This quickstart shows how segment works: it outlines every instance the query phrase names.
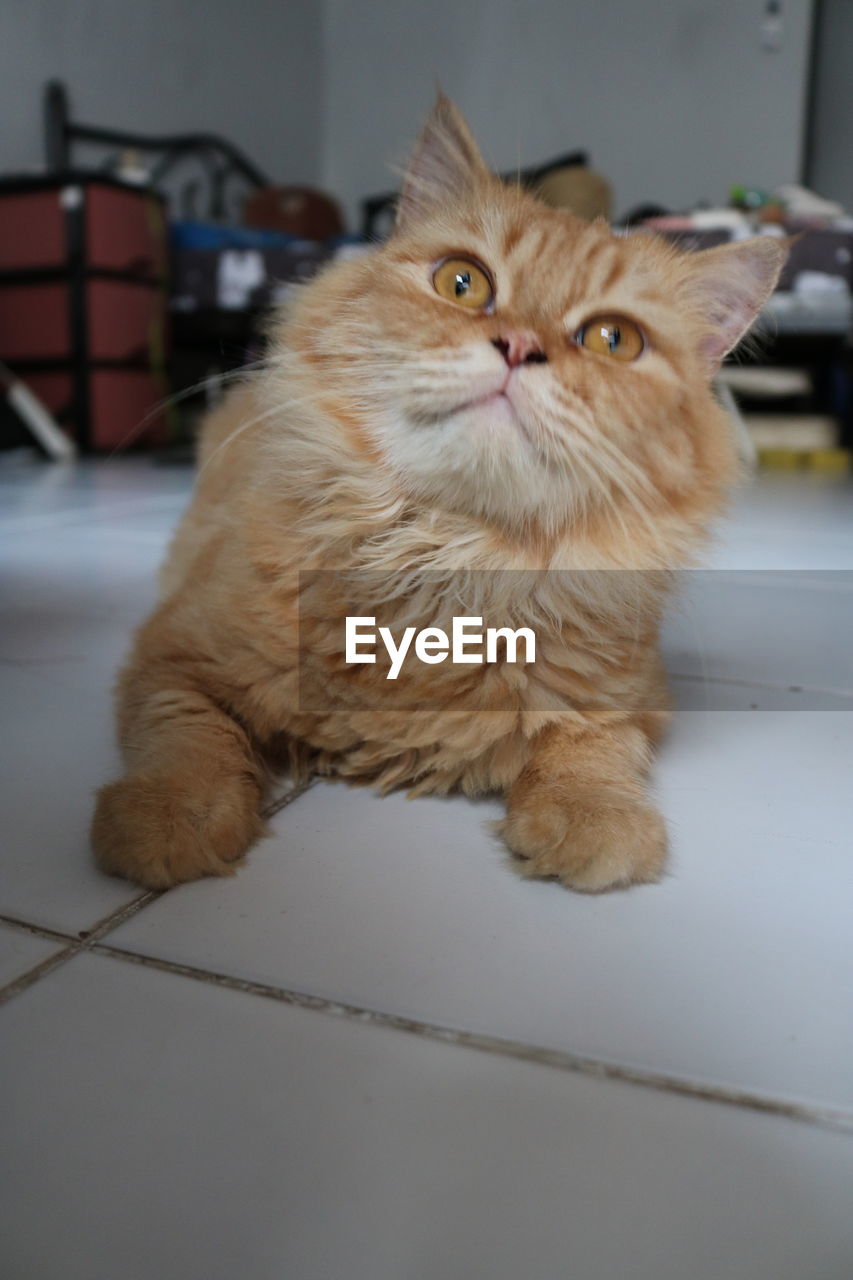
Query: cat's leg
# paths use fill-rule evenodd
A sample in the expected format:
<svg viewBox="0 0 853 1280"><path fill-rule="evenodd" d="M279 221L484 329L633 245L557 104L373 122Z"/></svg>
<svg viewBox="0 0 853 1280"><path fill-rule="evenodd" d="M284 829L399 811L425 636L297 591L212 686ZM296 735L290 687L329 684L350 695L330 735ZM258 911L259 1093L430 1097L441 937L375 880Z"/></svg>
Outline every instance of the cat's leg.
<svg viewBox="0 0 853 1280"><path fill-rule="evenodd" d="M531 758L509 792L506 818L500 829L509 849L523 860L526 875L555 878L573 889L592 892L660 879L666 862L667 840L663 819L648 799L647 780L653 741L663 732L665 713L648 713L637 720L606 724L594 724L584 729L552 726L535 741Z"/></svg>
<svg viewBox="0 0 853 1280"><path fill-rule="evenodd" d="M123 675L119 692L119 734L128 769L127 776L100 789L91 829L92 847L101 869L151 888L162 889L204 876L231 874L235 864L264 830L259 813L265 770L244 728L188 677L181 667L167 662L149 663L137 659Z"/></svg>

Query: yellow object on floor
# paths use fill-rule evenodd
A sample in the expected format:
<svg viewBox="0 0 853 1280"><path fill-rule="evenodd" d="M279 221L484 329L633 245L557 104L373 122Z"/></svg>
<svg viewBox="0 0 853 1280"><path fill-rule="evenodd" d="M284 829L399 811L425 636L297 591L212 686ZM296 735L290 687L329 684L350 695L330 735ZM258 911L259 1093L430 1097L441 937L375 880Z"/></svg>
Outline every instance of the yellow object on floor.
<svg viewBox="0 0 853 1280"><path fill-rule="evenodd" d="M769 469L780 470L798 470L804 466L805 453L799 450L789 449L766 448L758 450L758 459L761 466Z"/></svg>
<svg viewBox="0 0 853 1280"><path fill-rule="evenodd" d="M837 472L845 472L851 469L851 450L836 447L835 449L820 449L810 451L807 456L809 469Z"/></svg>
<svg viewBox="0 0 853 1280"><path fill-rule="evenodd" d="M804 450L770 448L758 449L759 464L764 468L775 470L797 470L804 469L828 472L843 473L851 469L853 458L850 450L841 448Z"/></svg>

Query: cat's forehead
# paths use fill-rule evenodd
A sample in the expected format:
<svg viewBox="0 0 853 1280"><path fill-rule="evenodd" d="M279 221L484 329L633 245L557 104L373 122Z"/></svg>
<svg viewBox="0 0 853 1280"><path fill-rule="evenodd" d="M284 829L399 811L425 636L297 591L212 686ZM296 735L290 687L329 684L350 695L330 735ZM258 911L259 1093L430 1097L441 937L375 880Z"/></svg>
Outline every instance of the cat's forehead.
<svg viewBox="0 0 853 1280"><path fill-rule="evenodd" d="M534 217L526 210L515 215L499 212L483 221L484 240L497 259L496 268L501 270L508 302L518 302L531 292L556 311L607 299L646 301L657 300L665 290L660 259L650 239L616 235L605 222L590 223L563 211L537 208Z"/></svg>
<svg viewBox="0 0 853 1280"><path fill-rule="evenodd" d="M556 317L588 305L651 305L665 301L670 283L666 277L672 254L651 236L617 236L605 222L590 223L561 210L550 209L524 194L507 193L507 197L476 207L450 212L426 230L422 252L433 259L451 253L470 253L485 265L495 278L498 306L545 308Z"/></svg>

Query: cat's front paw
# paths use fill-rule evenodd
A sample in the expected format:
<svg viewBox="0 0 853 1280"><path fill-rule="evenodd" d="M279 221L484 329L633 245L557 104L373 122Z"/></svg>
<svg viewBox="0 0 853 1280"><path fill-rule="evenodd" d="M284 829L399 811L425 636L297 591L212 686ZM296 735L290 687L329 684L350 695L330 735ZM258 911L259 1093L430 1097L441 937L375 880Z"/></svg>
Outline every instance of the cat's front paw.
<svg viewBox="0 0 853 1280"><path fill-rule="evenodd" d="M521 803L511 804L499 831L511 851L523 862L522 873L531 877L555 878L574 890L593 893L661 879L666 864L667 838L663 819L655 809L644 802L629 800L604 788L557 800L551 796L529 793Z"/></svg>
<svg viewBox="0 0 853 1280"><path fill-rule="evenodd" d="M164 773L135 773L100 789L91 828L91 841L97 864L107 873L122 877L151 889L164 889L205 876L230 875L251 844L264 832L259 813L259 787L241 777L205 781L196 773L189 777Z"/></svg>

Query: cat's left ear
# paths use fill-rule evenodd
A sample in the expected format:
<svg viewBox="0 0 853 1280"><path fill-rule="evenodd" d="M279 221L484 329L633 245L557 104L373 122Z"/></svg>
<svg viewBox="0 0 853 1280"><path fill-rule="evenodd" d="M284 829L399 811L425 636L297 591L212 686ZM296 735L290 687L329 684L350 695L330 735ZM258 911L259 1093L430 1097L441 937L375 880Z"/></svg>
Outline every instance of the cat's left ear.
<svg viewBox="0 0 853 1280"><path fill-rule="evenodd" d="M452 102L440 92L436 102L419 136L406 172L402 192L398 202L396 224L398 230L405 231L443 204L457 201L465 191L490 174L464 118Z"/></svg>
<svg viewBox="0 0 853 1280"><path fill-rule="evenodd" d="M774 289L790 248L791 240L761 235L752 239L686 255L686 278L684 287L692 310L696 315L701 329L700 352L712 376L717 371L727 353L733 349L751 326Z"/></svg>

